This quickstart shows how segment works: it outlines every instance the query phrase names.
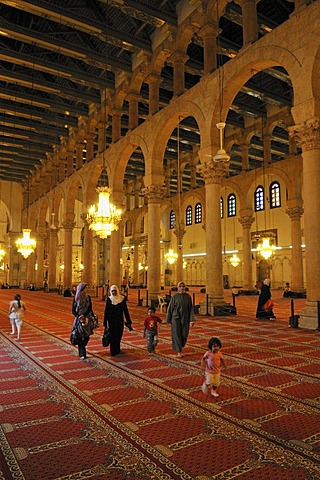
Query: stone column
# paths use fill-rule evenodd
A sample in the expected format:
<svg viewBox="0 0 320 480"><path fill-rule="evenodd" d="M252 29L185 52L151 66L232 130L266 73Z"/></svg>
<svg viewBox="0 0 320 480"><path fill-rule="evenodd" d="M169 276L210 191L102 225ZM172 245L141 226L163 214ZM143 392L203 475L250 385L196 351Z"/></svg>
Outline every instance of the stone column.
<svg viewBox="0 0 320 480"><path fill-rule="evenodd" d="M68 176L72 175L73 171L73 167L74 153L73 151L68 151L67 154L67 176Z"/></svg>
<svg viewBox="0 0 320 480"><path fill-rule="evenodd" d="M288 208L286 211L291 220L291 235L292 251L291 274L291 290L295 292L300 292L304 291L303 274L303 266L301 240L302 240L301 229L301 217L304 211L301 207L297 206L297 207Z"/></svg>
<svg viewBox="0 0 320 480"><path fill-rule="evenodd" d="M87 162L91 161L94 157L94 146L95 134L93 133L87 133L86 136L87 143L86 144L86 162Z"/></svg>
<svg viewBox="0 0 320 480"><path fill-rule="evenodd" d="M157 297L161 291L161 280L160 257L160 207L165 194L165 188L158 185L150 185L142 190L143 193L148 200L148 238L147 242L148 262L148 281L147 286L150 300L157 299Z"/></svg>
<svg viewBox="0 0 320 480"><path fill-rule="evenodd" d="M83 149L84 145L83 142L77 142L76 147L76 169L79 170L83 165Z"/></svg>
<svg viewBox="0 0 320 480"><path fill-rule="evenodd" d="M249 170L249 145L245 144L241 144L243 145L240 145L241 150L242 162L242 171L246 171Z"/></svg>
<svg viewBox="0 0 320 480"><path fill-rule="evenodd" d="M238 2L242 7L243 34L243 47L245 47L256 41L258 38L258 28L257 13L256 6L257 0L242 0Z"/></svg>
<svg viewBox="0 0 320 480"><path fill-rule="evenodd" d="M156 74L151 74L146 78L145 82L148 83L149 87L149 115L153 115L159 111L159 88L161 81L162 81L160 76Z"/></svg>
<svg viewBox="0 0 320 480"><path fill-rule="evenodd" d="M37 263L36 280L36 284L39 289L43 286L44 274L44 240L47 234L43 233L38 233L37 238Z"/></svg>
<svg viewBox="0 0 320 480"><path fill-rule="evenodd" d="M58 237L58 228L50 228L49 239L49 247L48 258L49 262L48 267L48 283L49 289L57 287L56 274L57 251Z"/></svg>
<svg viewBox="0 0 320 480"><path fill-rule="evenodd" d="M139 239L133 238L132 243L134 246L133 268L133 281L134 285L138 285L139 283Z"/></svg>
<svg viewBox="0 0 320 480"><path fill-rule="evenodd" d="M175 234L177 238L178 250L178 254L176 272L176 278L177 282L182 281L184 281L183 274L183 238L186 232L184 225L181 221L180 223L179 223L175 226L174 233Z"/></svg>
<svg viewBox="0 0 320 480"><path fill-rule="evenodd" d="M89 285L94 285L93 272L93 234L89 227L88 222L83 217L84 223L84 234L83 257L83 263L84 267L83 272L83 278L82 276L83 281Z"/></svg>
<svg viewBox="0 0 320 480"><path fill-rule="evenodd" d="M32 282L32 285L35 281L35 263L36 257L34 253L28 257L26 261L27 263L27 287L29 287Z"/></svg>
<svg viewBox="0 0 320 480"><path fill-rule="evenodd" d="M123 223L122 220L119 224L118 230L114 230L111 234L110 239L110 267L109 271L110 275L110 285L115 284L120 288L121 287L122 271L122 265L120 264L120 260L122 257L122 253L121 249L122 243L122 237L121 233L123 230ZM116 208L120 208L122 203L123 197L123 192L113 192L112 197L112 203L118 207Z"/></svg>
<svg viewBox="0 0 320 480"><path fill-rule="evenodd" d="M289 128L290 135L295 137L296 141L302 147L303 170L304 200L304 226L306 250L306 277L307 297L306 308L300 315L299 325L305 328L315 329L318 325L317 308L317 303L320 299L320 250L319 246L320 228L320 217L319 213L320 205L320 123L319 118L315 118L302 124L295 126Z"/></svg>
<svg viewBox="0 0 320 480"><path fill-rule="evenodd" d="M100 122L98 126L98 152L101 153L106 149L106 129L107 125L103 122Z"/></svg>
<svg viewBox="0 0 320 480"><path fill-rule="evenodd" d="M197 167L204 179L205 183L206 207L206 281L206 288L209 295L211 307L224 303L223 290L222 248L220 208L221 186L222 180L226 175L228 171L228 165L224 163L218 163L211 160Z"/></svg>
<svg viewBox="0 0 320 480"><path fill-rule="evenodd" d="M132 92L127 96L127 100L129 101L129 129L132 130L138 126L138 106L140 98L140 95L136 93Z"/></svg>
<svg viewBox="0 0 320 480"><path fill-rule="evenodd" d="M243 248L243 288L247 290L253 289L252 268L251 240L251 225L255 222L251 212L240 212L240 217L238 220L242 226L243 230L242 238Z"/></svg>
<svg viewBox="0 0 320 480"><path fill-rule="evenodd" d="M116 142L120 139L121 135L121 120L122 110L120 109L116 109L116 108L112 110L112 142Z"/></svg>
<svg viewBox="0 0 320 480"><path fill-rule="evenodd" d="M75 222L70 219L63 222L64 234L64 276L63 274L64 281L63 283L65 288L71 286L72 282L72 237L73 229L75 226ZM74 214L72 214L72 215L74 219Z"/></svg>
<svg viewBox="0 0 320 480"><path fill-rule="evenodd" d="M271 140L272 136L269 134L264 134L263 137L263 162L265 166L269 165L271 162Z"/></svg>
<svg viewBox="0 0 320 480"><path fill-rule="evenodd" d="M216 41L217 37L221 31L216 24L208 22L198 31L198 35L203 39L204 59L204 75L213 71L217 68L217 46Z"/></svg>
<svg viewBox="0 0 320 480"><path fill-rule="evenodd" d="M191 175L190 181L190 185L191 189L193 189L197 188L196 179L196 165L190 165L190 177Z"/></svg>
<svg viewBox="0 0 320 480"><path fill-rule="evenodd" d="M185 64L189 57L182 52L176 51L171 56L168 61L173 64L174 74L173 84L174 96L178 96L184 93L185 87L185 81L184 77L185 73Z"/></svg>

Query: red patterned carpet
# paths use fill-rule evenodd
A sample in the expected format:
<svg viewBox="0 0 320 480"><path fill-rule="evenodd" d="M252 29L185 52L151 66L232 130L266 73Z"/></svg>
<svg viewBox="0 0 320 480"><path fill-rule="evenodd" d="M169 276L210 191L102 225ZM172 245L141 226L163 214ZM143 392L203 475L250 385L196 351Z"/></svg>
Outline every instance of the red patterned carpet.
<svg viewBox="0 0 320 480"><path fill-rule="evenodd" d="M274 292L276 321L255 321L256 297L236 297L238 315L227 317L197 316L197 321L190 334L183 358L178 360L172 353L169 327L163 324L156 356L147 354L142 333L146 307L137 307L137 296L130 291L129 306L135 330L124 334L121 356L109 357L109 349L101 346L102 327L91 338L88 347L89 357L84 363L78 360L76 347L70 345L69 336L73 319L71 315L71 299L54 294L21 291L27 310L20 342L11 337L7 309L15 290L1 290L0 297L0 467L0 480L73 480L77 479L108 480L164 480L177 479L194 480L225 479L252 480L320 480L320 433L319 410L320 388L320 332L288 328L290 300L281 298L281 292ZM218 399L204 395L200 388L203 378L199 363L211 336L220 336L228 368L223 375ZM94 308L102 321L104 304L99 298L93 298ZM296 313L303 307L305 300L295 300Z"/></svg>

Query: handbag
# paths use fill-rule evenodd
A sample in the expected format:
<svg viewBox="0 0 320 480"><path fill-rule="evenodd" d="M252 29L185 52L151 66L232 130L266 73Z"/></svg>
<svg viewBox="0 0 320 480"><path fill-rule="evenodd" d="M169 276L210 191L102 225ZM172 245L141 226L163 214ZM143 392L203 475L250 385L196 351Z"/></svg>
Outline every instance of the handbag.
<svg viewBox="0 0 320 480"><path fill-rule="evenodd" d="M108 328L109 327L105 327L105 329L102 338L102 346L104 347L108 347L110 343L110 332Z"/></svg>
<svg viewBox="0 0 320 480"><path fill-rule="evenodd" d="M83 329L81 323L77 317L75 321L76 322L74 322L70 336L70 343L75 346L78 345L80 339L83 338Z"/></svg>
<svg viewBox="0 0 320 480"><path fill-rule="evenodd" d="M93 312L92 313L91 311L90 316L91 327L93 330L99 327L99 323L98 316Z"/></svg>
<svg viewBox="0 0 320 480"><path fill-rule="evenodd" d="M274 304L272 300L270 298L264 305L264 310L267 311L272 311L272 310L274 306Z"/></svg>

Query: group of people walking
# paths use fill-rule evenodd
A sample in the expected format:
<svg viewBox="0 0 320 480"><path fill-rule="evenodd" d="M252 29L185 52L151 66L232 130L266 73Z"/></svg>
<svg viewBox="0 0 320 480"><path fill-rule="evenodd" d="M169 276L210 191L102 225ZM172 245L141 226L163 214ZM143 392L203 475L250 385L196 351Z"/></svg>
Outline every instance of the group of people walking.
<svg viewBox="0 0 320 480"><path fill-rule="evenodd" d="M182 358L182 352L187 342L190 329L195 323L194 310L191 297L186 291L186 286L184 282L178 282L177 291L171 298L166 312L166 323L170 325L171 329L172 348L178 358ZM103 323L109 334L110 355L115 356L121 353L121 342L125 326L130 331L134 330L127 304L127 297L121 293L117 285L112 285L106 300ZM81 282L77 287L72 306L72 313L75 317L73 329L77 322L81 327L81 334L77 340L78 353L80 360L85 360L87 356L86 348L94 328L91 320L93 315L91 298L87 291L87 283ZM205 380L201 388L204 394L211 393L214 397L218 397L217 389L220 383L220 374L221 366L226 367L221 350L222 346L220 339L212 336L208 344L208 350L201 359L201 364L205 371ZM155 307L148 307L148 315L144 321L144 334L147 350L150 354L154 354L158 341L158 328L162 321L160 317L156 316ZM256 315L256 319L266 319L275 318L273 311L273 303L271 298L270 279L266 278L261 286L261 291L259 296ZM24 302L22 302L20 294L16 294L9 307L9 317L12 329L11 336L17 334L17 340L21 339L21 326L26 308Z"/></svg>

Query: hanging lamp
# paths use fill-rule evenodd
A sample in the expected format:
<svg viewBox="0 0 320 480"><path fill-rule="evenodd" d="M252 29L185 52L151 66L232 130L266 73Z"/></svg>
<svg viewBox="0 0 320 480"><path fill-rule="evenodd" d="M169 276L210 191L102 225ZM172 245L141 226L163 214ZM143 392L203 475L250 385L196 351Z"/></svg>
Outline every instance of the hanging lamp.
<svg viewBox="0 0 320 480"><path fill-rule="evenodd" d="M119 223L121 220L122 211L114 206L110 201L110 195L112 191L109 187L105 186L95 188L99 196L98 205L92 204L87 215L87 220L89 224L89 229L93 230L100 238L104 239L111 235L112 232L119 229Z"/></svg>

